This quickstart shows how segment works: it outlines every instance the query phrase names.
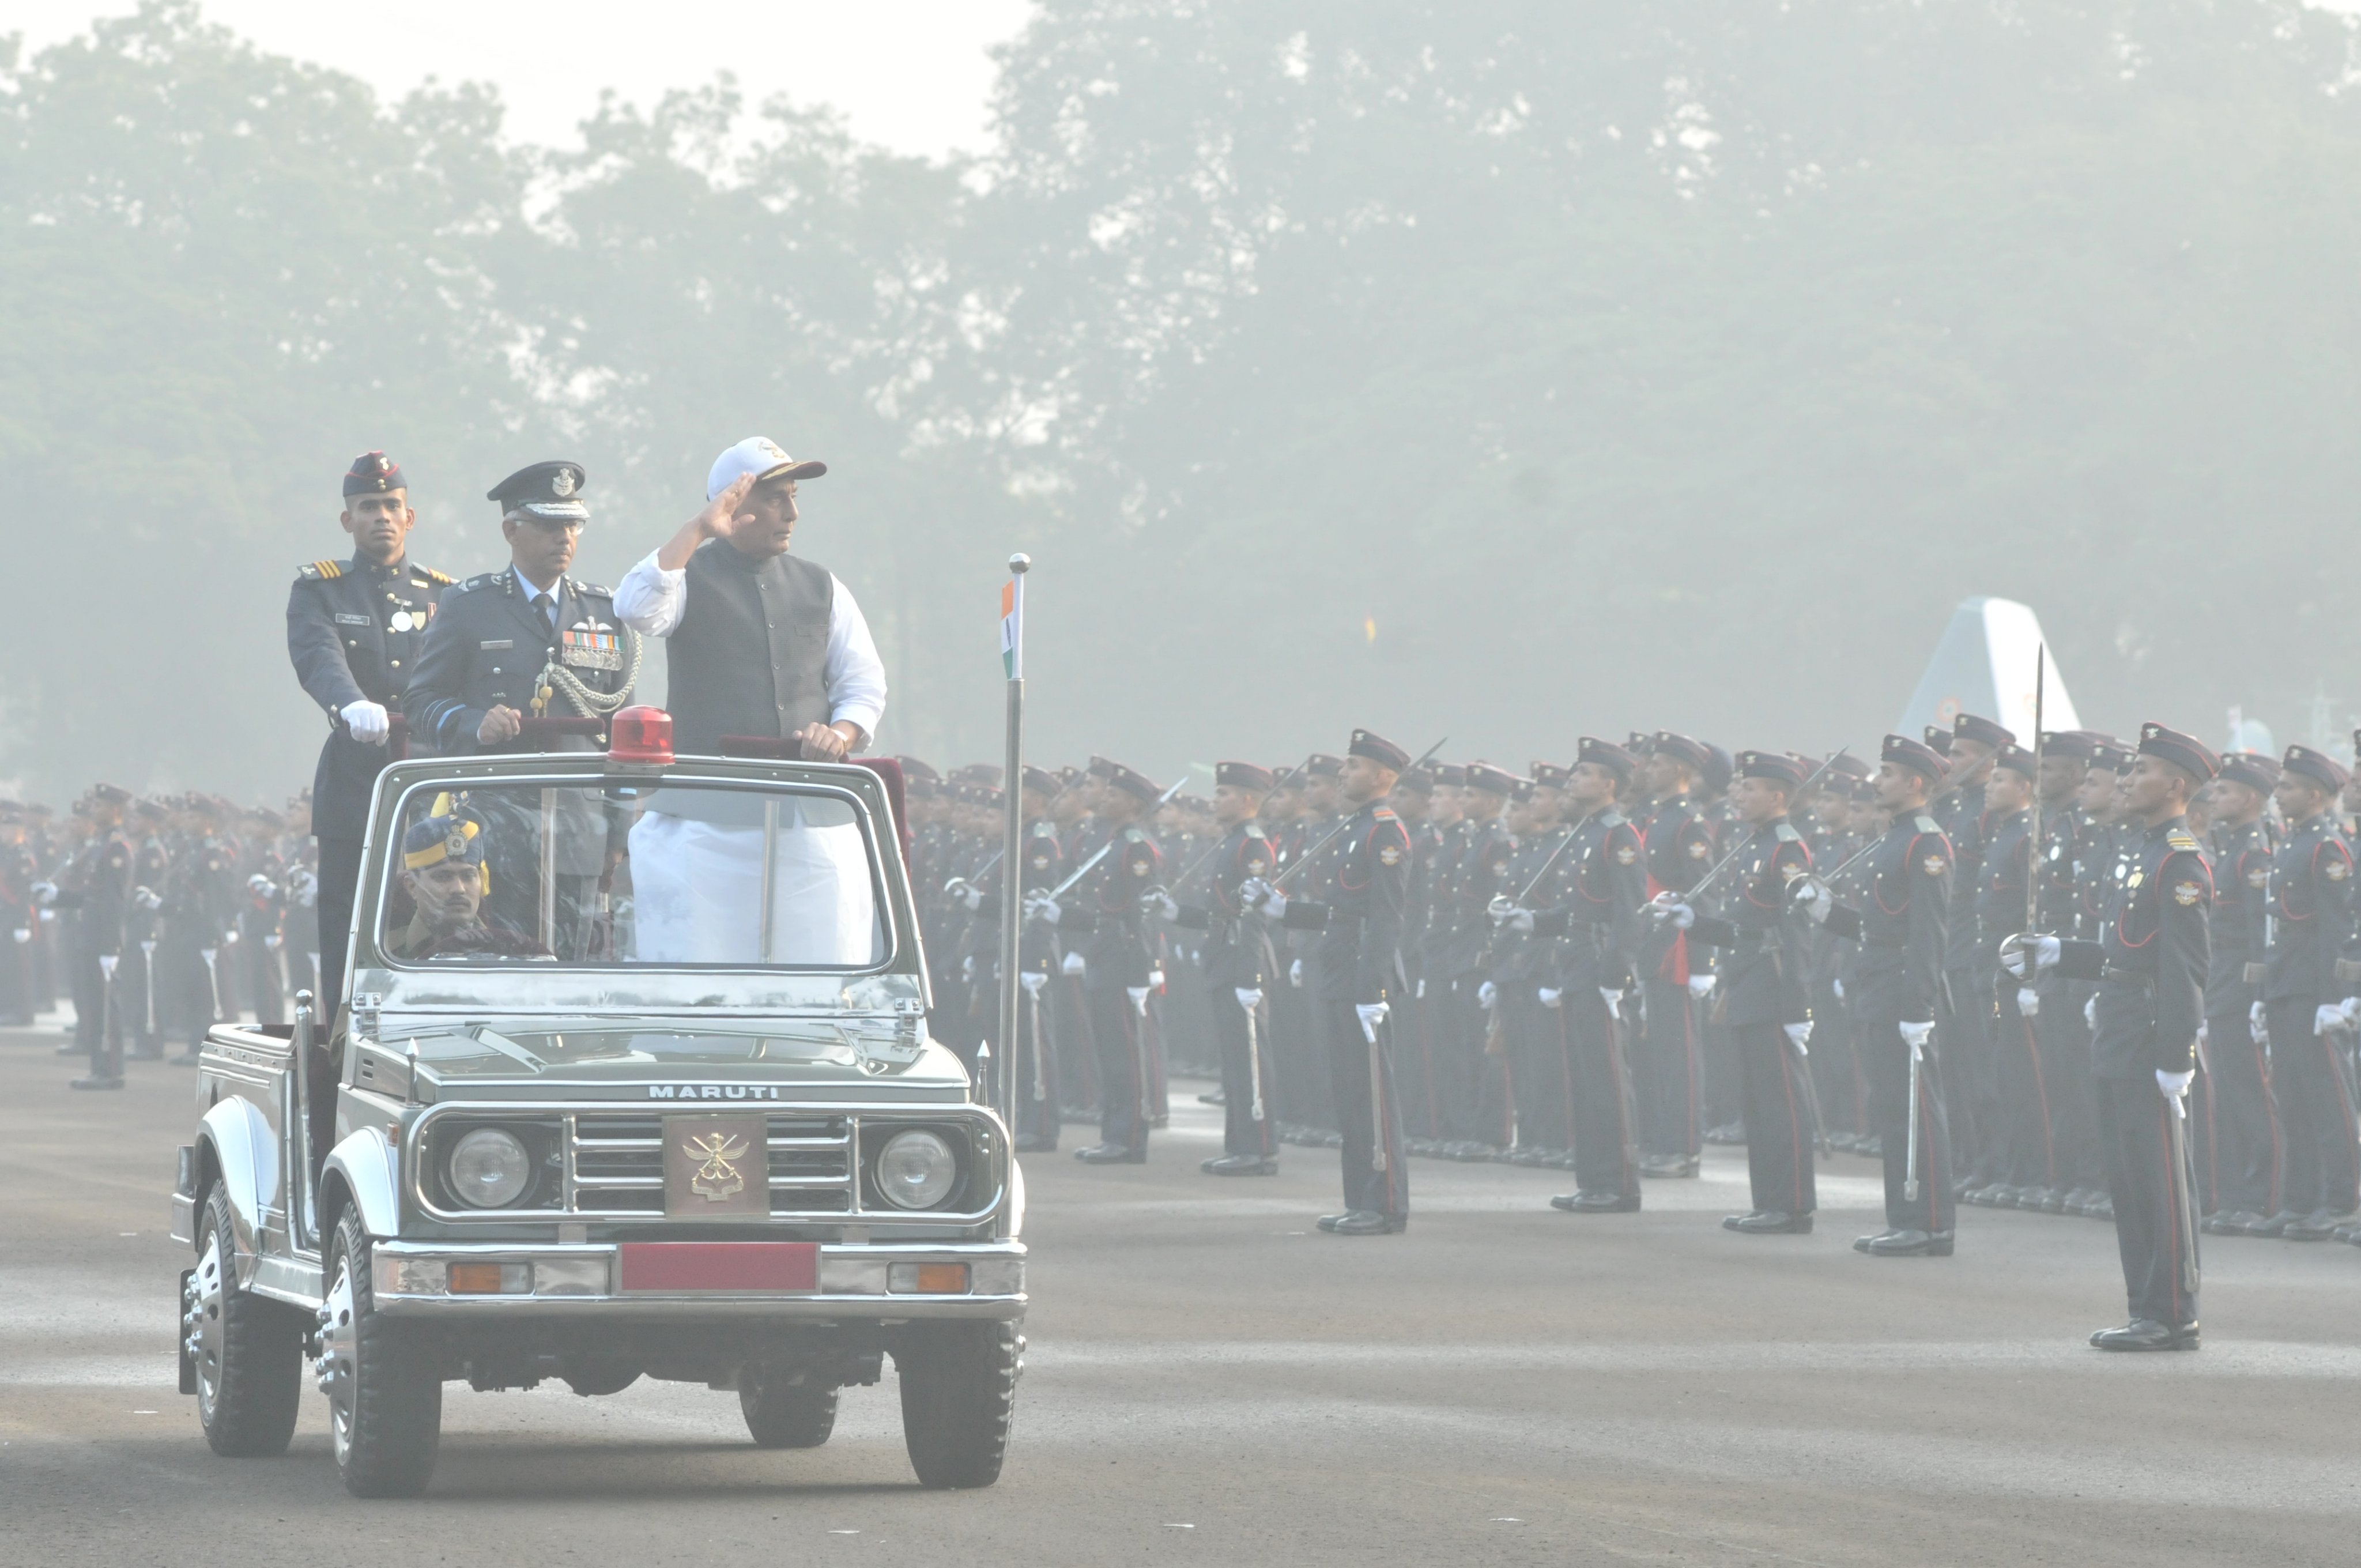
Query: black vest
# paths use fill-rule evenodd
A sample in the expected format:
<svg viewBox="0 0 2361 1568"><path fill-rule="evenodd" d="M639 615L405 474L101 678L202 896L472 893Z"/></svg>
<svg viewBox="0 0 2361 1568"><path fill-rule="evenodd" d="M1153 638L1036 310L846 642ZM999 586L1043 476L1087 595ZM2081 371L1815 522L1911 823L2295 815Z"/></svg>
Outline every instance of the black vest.
<svg viewBox="0 0 2361 1568"><path fill-rule="evenodd" d="M824 674L835 580L826 568L786 554L754 564L724 540L709 540L695 550L686 568L686 601L680 623L669 638L667 707L673 720L675 747L679 753L714 755L724 734L784 739L810 723L829 721L832 710Z"/></svg>

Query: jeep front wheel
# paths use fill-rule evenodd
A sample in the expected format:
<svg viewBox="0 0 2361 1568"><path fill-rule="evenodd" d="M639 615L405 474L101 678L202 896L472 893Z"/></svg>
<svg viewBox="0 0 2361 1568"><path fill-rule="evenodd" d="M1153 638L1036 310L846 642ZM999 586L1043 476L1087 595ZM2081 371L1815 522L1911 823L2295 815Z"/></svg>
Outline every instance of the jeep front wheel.
<svg viewBox="0 0 2361 1568"><path fill-rule="evenodd" d="M934 1489L990 1486L1000 1475L1012 1420L1016 1384L1022 1366L1023 1338L1015 1322L961 1321L908 1325L893 1350L900 1387L906 1445L920 1484Z"/></svg>
<svg viewBox="0 0 2361 1568"><path fill-rule="evenodd" d="M751 1365L741 1374L739 1395L742 1411L752 1442L763 1448L810 1448L823 1445L830 1437L839 1405L839 1388L826 1384L788 1382L791 1376L782 1368Z"/></svg>
<svg viewBox="0 0 2361 1568"><path fill-rule="evenodd" d="M423 1491L435 1464L442 1399L439 1369L430 1350L408 1326L386 1320L374 1310L369 1239L354 1211L348 1209L339 1221L328 1262L328 1292L320 1315L318 1384L329 1398L332 1443L338 1468L348 1491L360 1497L412 1497Z"/></svg>

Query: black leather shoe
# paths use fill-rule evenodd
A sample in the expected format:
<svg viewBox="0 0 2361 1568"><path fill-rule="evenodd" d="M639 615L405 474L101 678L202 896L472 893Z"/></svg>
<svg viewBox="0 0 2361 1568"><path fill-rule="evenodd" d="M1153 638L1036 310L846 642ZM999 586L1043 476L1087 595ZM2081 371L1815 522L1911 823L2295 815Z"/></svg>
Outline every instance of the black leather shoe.
<svg viewBox="0 0 2361 1568"><path fill-rule="evenodd" d="M1344 1214L1323 1219L1321 1228L1330 1234L1349 1236L1361 1236L1399 1234L1407 1230L1407 1215L1391 1215L1367 1211L1352 1211Z"/></svg>
<svg viewBox="0 0 2361 1568"><path fill-rule="evenodd" d="M2248 1228L2246 1234L2259 1237L2279 1238L2289 1224L2301 1223L2307 1216L2291 1211L2283 1210L2264 1217L2260 1223Z"/></svg>
<svg viewBox="0 0 2361 1568"><path fill-rule="evenodd" d="M1950 1256L1954 1249L1954 1237L1951 1232L1930 1232L1914 1229L1898 1229L1856 1242L1855 1249L1874 1256Z"/></svg>
<svg viewBox="0 0 2361 1568"><path fill-rule="evenodd" d="M1644 1157L1640 1163L1640 1173L1642 1177L1661 1179L1691 1179L1698 1176L1700 1165L1699 1159L1683 1156L1660 1155Z"/></svg>
<svg viewBox="0 0 2361 1568"><path fill-rule="evenodd" d="M2154 1320L2136 1319L2120 1327L2100 1331L2091 1335L2089 1343L2096 1348L2112 1351L2138 1352L2196 1350L2200 1343L2200 1325L2194 1322L2176 1327Z"/></svg>
<svg viewBox="0 0 2361 1568"><path fill-rule="evenodd" d="M1349 1217L1349 1212L1322 1216L1316 1222L1316 1228L1324 1233L1333 1233L1338 1224Z"/></svg>
<svg viewBox="0 0 2361 1568"><path fill-rule="evenodd" d="M1145 1164L1147 1157L1145 1149L1134 1150L1123 1146L1098 1144L1076 1150L1075 1157L1081 1162L1092 1165L1108 1165L1123 1163Z"/></svg>
<svg viewBox="0 0 2361 1568"><path fill-rule="evenodd" d="M119 1076L112 1077L94 1074L71 1080L69 1087L77 1091L119 1091L125 1088L125 1080Z"/></svg>
<svg viewBox="0 0 2361 1568"><path fill-rule="evenodd" d="M1756 1212L1746 1214L1726 1217L1722 1223L1724 1228L1737 1233L1752 1234L1810 1234L1813 1229L1813 1215L1809 1213L1799 1214L1773 1212Z"/></svg>
<svg viewBox="0 0 2361 1568"><path fill-rule="evenodd" d="M1723 1146L1742 1146L1745 1140L1742 1124L1731 1123L1706 1130L1702 1135L1703 1142Z"/></svg>
<svg viewBox="0 0 2361 1568"><path fill-rule="evenodd" d="M2102 1192L2096 1196L2084 1210L2085 1217L2111 1224L2114 1221L2115 1213L2111 1196Z"/></svg>
<svg viewBox="0 0 2361 1568"><path fill-rule="evenodd" d="M1564 1212L1577 1213L1620 1213L1639 1212L1642 1204L1639 1194L1627 1195L1609 1192L1577 1192L1573 1194L1554 1196L1550 1201L1552 1207Z"/></svg>
<svg viewBox="0 0 2361 1568"><path fill-rule="evenodd" d="M1224 1156L1202 1162L1200 1168L1205 1173L1219 1177L1271 1177L1279 1173L1277 1160L1246 1156Z"/></svg>
<svg viewBox="0 0 2361 1568"><path fill-rule="evenodd" d="M1979 1207L1992 1207L1993 1188L1987 1186L1971 1186L1957 1194L1956 1201L1961 1204Z"/></svg>
<svg viewBox="0 0 2361 1568"><path fill-rule="evenodd" d="M2339 1225L2351 1222L2355 1216L2348 1213L2337 1213L2323 1209L2287 1224L2280 1233L2281 1239L2299 1242L2315 1242L2328 1240Z"/></svg>
<svg viewBox="0 0 2361 1568"><path fill-rule="evenodd" d="M2262 1216L2246 1211L2224 1210L2206 1217L2202 1223L2201 1229L2206 1234L2224 1235L2247 1234L2246 1226L2262 1222Z"/></svg>
<svg viewBox="0 0 2361 1568"><path fill-rule="evenodd" d="M1213 1091L1198 1095L1197 1099L1199 1103L1213 1106L1224 1106L1226 1102L1224 1091L1217 1090Z"/></svg>
<svg viewBox="0 0 2361 1568"><path fill-rule="evenodd" d="M2039 1212L2050 1214L2062 1214L2066 1211L2064 1191L2055 1188L2039 1189L2037 1204L2032 1206L2038 1208Z"/></svg>

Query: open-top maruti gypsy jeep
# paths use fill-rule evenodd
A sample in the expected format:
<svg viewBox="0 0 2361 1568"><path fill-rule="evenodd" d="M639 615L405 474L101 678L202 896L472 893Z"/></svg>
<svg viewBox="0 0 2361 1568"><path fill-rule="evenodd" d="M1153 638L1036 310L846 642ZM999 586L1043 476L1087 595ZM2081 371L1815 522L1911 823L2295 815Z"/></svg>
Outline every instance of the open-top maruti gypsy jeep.
<svg viewBox="0 0 2361 1568"><path fill-rule="evenodd" d="M666 717L640 708L616 716L612 750L394 762L377 786L356 907L346 1002L324 1032L302 1004L292 1026L214 1027L203 1054L196 1141L181 1149L172 1228L197 1254L182 1286L181 1380L217 1453L272 1455L290 1443L307 1356L328 1404L338 1469L357 1496L415 1495L432 1474L445 1382L492 1391L560 1379L579 1395L613 1394L644 1376L734 1391L755 1444L808 1448L828 1440L843 1385L873 1385L895 1358L910 1460L928 1486L987 1486L1000 1472L1020 1363L1025 1292L1021 1180L1004 1124L972 1096L961 1062L928 1036L926 971L895 812L899 778L863 765L671 755Z"/></svg>

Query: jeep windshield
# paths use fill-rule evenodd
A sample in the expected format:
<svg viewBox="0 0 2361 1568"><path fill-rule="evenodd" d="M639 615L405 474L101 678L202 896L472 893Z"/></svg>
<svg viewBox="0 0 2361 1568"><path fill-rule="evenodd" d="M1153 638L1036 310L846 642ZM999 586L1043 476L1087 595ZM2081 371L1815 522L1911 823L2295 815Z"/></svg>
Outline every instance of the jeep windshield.
<svg viewBox="0 0 2361 1568"><path fill-rule="evenodd" d="M461 788L429 783L409 788L397 807L376 926L384 956L398 967L701 968L863 970L884 966L893 952L875 831L867 811L851 792L820 786L609 779L591 783L577 777L563 781L492 780Z"/></svg>

